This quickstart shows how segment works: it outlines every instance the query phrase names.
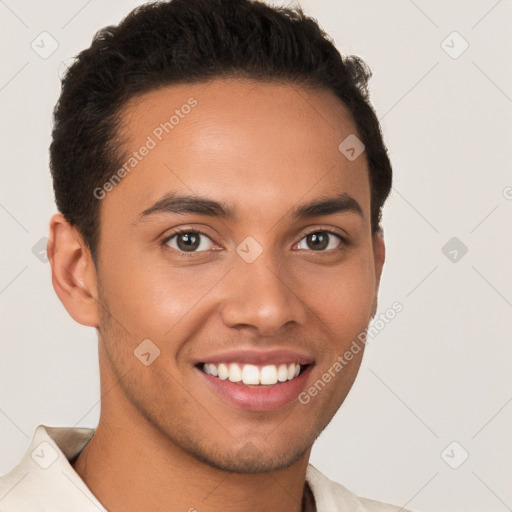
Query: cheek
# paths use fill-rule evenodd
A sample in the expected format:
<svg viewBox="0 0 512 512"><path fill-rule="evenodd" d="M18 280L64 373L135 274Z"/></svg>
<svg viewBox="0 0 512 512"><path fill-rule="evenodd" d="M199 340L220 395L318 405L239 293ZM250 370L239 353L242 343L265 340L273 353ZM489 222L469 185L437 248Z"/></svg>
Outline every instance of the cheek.
<svg viewBox="0 0 512 512"><path fill-rule="evenodd" d="M309 304L329 328L329 332L342 335L336 338L345 341L357 336L360 332L366 328L372 314L376 295L376 282L372 255L368 252L361 252L355 255L344 265L327 269L318 269L314 272L309 273L308 281L303 283L304 296L308 298Z"/></svg>
<svg viewBox="0 0 512 512"><path fill-rule="evenodd" d="M102 286L109 304L109 312L135 337L160 339L186 316L196 309L224 272L218 268L213 270L206 265L202 266L173 267L163 258L146 259L142 256L126 258L119 255L113 255L103 261Z"/></svg>

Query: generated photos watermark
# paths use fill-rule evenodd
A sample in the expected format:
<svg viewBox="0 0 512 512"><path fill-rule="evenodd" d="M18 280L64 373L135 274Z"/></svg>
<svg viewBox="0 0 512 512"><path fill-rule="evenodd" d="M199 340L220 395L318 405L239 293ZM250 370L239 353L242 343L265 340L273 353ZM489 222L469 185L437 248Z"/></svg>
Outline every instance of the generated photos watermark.
<svg viewBox="0 0 512 512"><path fill-rule="evenodd" d="M318 395L330 381L334 379L363 348L366 345L382 331L403 309L403 305L396 300L386 311L380 314L378 318L372 320L369 326L363 331L353 340L351 345L344 353L339 355L333 363L309 388L298 395L298 401L304 405L308 404L312 398Z"/></svg>
<svg viewBox="0 0 512 512"><path fill-rule="evenodd" d="M100 187L95 188L93 194L96 199L100 200L105 198L108 192L112 191L121 181L127 175L138 166L138 165L170 132L191 112L193 108L197 106L198 102L194 97L190 97L179 109L175 109L173 113L168 120L161 123L155 127L144 143L138 150L133 152L131 155L115 173Z"/></svg>

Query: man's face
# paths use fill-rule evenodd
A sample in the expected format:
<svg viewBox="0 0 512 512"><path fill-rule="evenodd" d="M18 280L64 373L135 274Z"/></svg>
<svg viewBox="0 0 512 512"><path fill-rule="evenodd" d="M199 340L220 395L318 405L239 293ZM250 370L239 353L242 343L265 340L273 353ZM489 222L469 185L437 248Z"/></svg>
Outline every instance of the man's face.
<svg viewBox="0 0 512 512"><path fill-rule="evenodd" d="M168 87L141 96L126 107L122 132L129 154L138 150L140 161L102 201L98 280L101 322L98 331L109 357L100 361L102 374L124 376L120 383L126 397L126 414L138 413L174 446L214 466L237 472L267 471L287 466L306 453L344 400L357 374L363 350L332 377L332 366L367 326L373 312L383 256L382 240L372 236L370 221L370 186L365 155L350 162L337 146L356 129L347 110L333 94L289 85L219 79L209 83ZM306 405L297 398L313 386L331 367L331 378ZM308 203L341 199L335 209L301 208ZM212 203L201 208L191 201L172 203L177 196L199 197ZM222 204L232 215L219 216L213 202ZM173 126L167 134L161 127L174 113ZM150 148L143 157L138 149L145 145ZM249 384L237 381L241 374Z"/></svg>

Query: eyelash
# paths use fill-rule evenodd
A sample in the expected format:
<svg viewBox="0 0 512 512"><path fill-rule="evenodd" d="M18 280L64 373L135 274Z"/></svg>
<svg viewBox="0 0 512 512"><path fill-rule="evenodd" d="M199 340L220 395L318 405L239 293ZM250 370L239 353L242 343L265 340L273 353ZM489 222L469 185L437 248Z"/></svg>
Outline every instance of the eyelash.
<svg viewBox="0 0 512 512"><path fill-rule="evenodd" d="M210 236L201 230L193 229L186 229L178 229L162 240L161 245L168 247L171 251L176 252L181 256L186 257L193 257L194 255L209 252L207 251L183 251L167 246L168 242L175 237L181 234L194 234L203 235L213 242ZM312 234L321 233L326 233L339 239L340 243L340 246L334 249L317 251L309 250L309 252L331 254L342 250L344 246L348 245L348 241L343 236L336 232L326 229L318 229L305 233L299 241L299 244L303 239Z"/></svg>

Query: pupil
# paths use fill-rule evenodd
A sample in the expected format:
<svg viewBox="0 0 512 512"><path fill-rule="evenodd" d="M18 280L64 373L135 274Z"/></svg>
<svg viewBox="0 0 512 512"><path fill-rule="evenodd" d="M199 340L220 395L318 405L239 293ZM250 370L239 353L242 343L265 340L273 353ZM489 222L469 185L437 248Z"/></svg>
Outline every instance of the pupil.
<svg viewBox="0 0 512 512"><path fill-rule="evenodd" d="M313 233L308 236L308 245L314 250L318 250L325 249L328 245L328 238L325 234Z"/></svg>
<svg viewBox="0 0 512 512"><path fill-rule="evenodd" d="M190 251L196 250L199 245L199 237L197 234L189 233L179 234L178 241L178 245L181 250Z"/></svg>

